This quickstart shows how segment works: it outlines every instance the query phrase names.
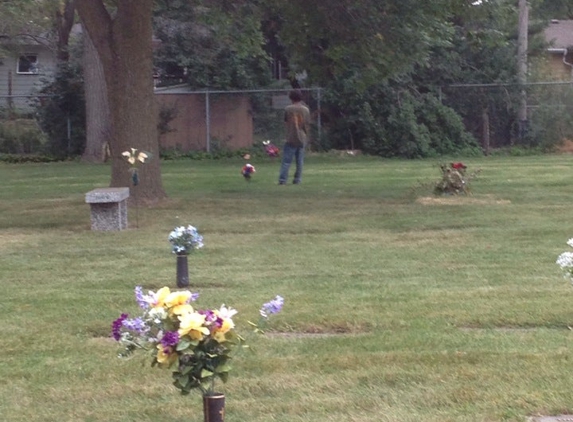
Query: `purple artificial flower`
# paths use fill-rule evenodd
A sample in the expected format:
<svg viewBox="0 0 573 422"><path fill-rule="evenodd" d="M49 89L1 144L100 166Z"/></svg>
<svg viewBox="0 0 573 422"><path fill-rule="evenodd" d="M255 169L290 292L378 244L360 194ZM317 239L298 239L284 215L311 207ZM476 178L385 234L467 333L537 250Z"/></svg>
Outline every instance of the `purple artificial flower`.
<svg viewBox="0 0 573 422"><path fill-rule="evenodd" d="M112 323L112 335L115 340L118 341L121 339L121 329L123 325L123 321L127 319L128 318L128 314L122 313L121 316Z"/></svg>
<svg viewBox="0 0 573 422"><path fill-rule="evenodd" d="M190 302L193 302L197 300L198 299L200 294L198 293L192 293L190 297Z"/></svg>
<svg viewBox="0 0 573 422"><path fill-rule="evenodd" d="M260 315L264 318L268 318L269 314L275 314L281 311L284 304L284 298L278 295L277 294L276 298L262 305L260 311Z"/></svg>
<svg viewBox="0 0 573 422"><path fill-rule="evenodd" d="M202 315L205 315L205 321L208 322L215 322L217 319L217 317L212 310L201 310L197 312Z"/></svg>
<svg viewBox="0 0 573 422"><path fill-rule="evenodd" d="M166 331L161 340L161 343L165 348L174 346L178 344L179 340L179 335L177 331Z"/></svg>
<svg viewBox="0 0 573 422"><path fill-rule="evenodd" d="M223 322L224 322L222 318L218 317L217 317L215 321L215 325L217 328L221 328L223 326Z"/></svg>
<svg viewBox="0 0 573 422"><path fill-rule="evenodd" d="M135 289L135 294L136 300L140 308L145 309L149 308L149 302L147 297L143 294L143 290L141 286L136 286Z"/></svg>
<svg viewBox="0 0 573 422"><path fill-rule="evenodd" d="M148 331L149 329L143 320L139 317L132 319L124 319L122 322L122 326L127 330L135 332L139 334L142 334Z"/></svg>

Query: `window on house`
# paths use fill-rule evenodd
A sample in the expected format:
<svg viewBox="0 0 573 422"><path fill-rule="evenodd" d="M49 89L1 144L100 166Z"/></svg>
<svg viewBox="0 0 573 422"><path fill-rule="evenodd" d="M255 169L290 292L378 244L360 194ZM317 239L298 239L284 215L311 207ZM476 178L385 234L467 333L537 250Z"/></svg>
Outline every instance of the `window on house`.
<svg viewBox="0 0 573 422"><path fill-rule="evenodd" d="M36 54L26 54L19 57L18 63L17 74L38 74L38 58Z"/></svg>

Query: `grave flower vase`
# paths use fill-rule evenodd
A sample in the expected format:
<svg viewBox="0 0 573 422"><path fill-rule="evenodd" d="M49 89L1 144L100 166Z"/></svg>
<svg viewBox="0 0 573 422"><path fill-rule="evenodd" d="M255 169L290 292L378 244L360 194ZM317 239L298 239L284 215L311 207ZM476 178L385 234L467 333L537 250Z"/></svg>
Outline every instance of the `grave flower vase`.
<svg viewBox="0 0 573 422"><path fill-rule="evenodd" d="M188 256L185 254L177 255L176 277L177 287L181 288L189 286L188 263Z"/></svg>
<svg viewBox="0 0 573 422"><path fill-rule="evenodd" d="M210 395L204 395L203 398L204 422L224 422L225 408L225 398L224 394L218 393L214 393Z"/></svg>

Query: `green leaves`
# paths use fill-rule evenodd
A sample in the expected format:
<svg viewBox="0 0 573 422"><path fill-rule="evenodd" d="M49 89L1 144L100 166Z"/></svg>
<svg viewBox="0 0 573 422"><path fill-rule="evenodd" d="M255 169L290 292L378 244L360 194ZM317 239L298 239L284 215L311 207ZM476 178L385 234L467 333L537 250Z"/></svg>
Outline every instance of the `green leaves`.
<svg viewBox="0 0 573 422"><path fill-rule="evenodd" d="M258 88L269 83L268 58L263 49L265 41L260 29L262 17L259 8L249 2L242 3L216 2L211 1L200 5L196 2L173 2L157 4L154 22L155 33L161 40L161 44L156 53L156 66L167 76L175 76L197 88L207 87L220 89L239 88Z"/></svg>
<svg viewBox="0 0 573 422"><path fill-rule="evenodd" d="M362 0L358 1L342 0L326 0L319 2L309 2L302 0L293 0L279 5L284 22L280 34L281 40L287 48L287 53L295 70L308 69L311 80L323 86L330 80L352 72L358 73L366 86L410 68L413 63L423 61L427 55L430 47L436 43L446 41L451 38L450 25L447 20L449 12L445 6L447 2L442 0L431 2L420 2L412 0Z"/></svg>
<svg viewBox="0 0 573 422"><path fill-rule="evenodd" d="M187 349L197 344L197 342L193 342L190 340L186 338L182 338L177 345L176 350L179 352L185 351Z"/></svg>

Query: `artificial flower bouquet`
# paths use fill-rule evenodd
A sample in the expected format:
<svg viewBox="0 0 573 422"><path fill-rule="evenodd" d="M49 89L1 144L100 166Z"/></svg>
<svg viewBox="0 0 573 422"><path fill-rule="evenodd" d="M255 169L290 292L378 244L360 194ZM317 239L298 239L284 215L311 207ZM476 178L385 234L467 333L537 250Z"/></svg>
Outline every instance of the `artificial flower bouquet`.
<svg viewBox="0 0 573 422"><path fill-rule="evenodd" d="M143 151L140 151L134 148L130 148L130 151L125 151L121 154L131 166L129 170L132 175L132 181L135 187L139 184L138 166L141 162L142 165L149 158L149 154Z"/></svg>
<svg viewBox="0 0 573 422"><path fill-rule="evenodd" d="M172 246L172 252L178 255L187 255L193 251L201 248L204 246L203 241L203 236L200 235L195 227L191 225L186 226L180 226L173 229L169 234L168 239Z"/></svg>
<svg viewBox="0 0 573 422"><path fill-rule="evenodd" d="M470 193L469 186L470 181L478 175L480 171L480 169L468 175L466 175L467 166L462 162L454 162L447 164L440 164L440 167L442 175L441 179L434 185L434 194L439 195L455 195L464 194L468 195Z"/></svg>
<svg viewBox="0 0 573 422"><path fill-rule="evenodd" d="M560 266L563 273L564 278L568 280L573 284L573 252L569 251L570 252L565 252L561 253L557 259L556 263ZM567 241L567 245L573 248L573 237Z"/></svg>
<svg viewBox="0 0 573 422"><path fill-rule="evenodd" d="M250 180L252 175L253 174L257 171L256 170L254 166L248 163L244 165L241 170L241 173L246 180Z"/></svg>
<svg viewBox="0 0 573 422"><path fill-rule="evenodd" d="M265 151L269 157L273 158L278 156L280 152L279 148L275 145L269 140L265 141L263 141L263 144Z"/></svg>
<svg viewBox="0 0 573 422"><path fill-rule="evenodd" d="M183 394L189 394L192 389L199 389L204 396L213 394L215 379L219 379L226 383L231 367L230 362L233 351L244 345L244 338L237 333L233 319L238 311L224 305L217 309L201 309L191 304L197 300L198 295L187 291L172 291L166 286L156 292L150 291L145 295L140 285L134 289L136 300L143 314L131 319L128 314L122 314L112 325L112 336L126 348L119 356L127 356L140 349L150 352L152 359L152 366L171 369L175 387ZM281 311L284 301L282 297L278 296L273 300L264 304L260 310L261 320L266 321L270 315ZM249 323L255 327L255 331L260 331L258 324Z"/></svg>

